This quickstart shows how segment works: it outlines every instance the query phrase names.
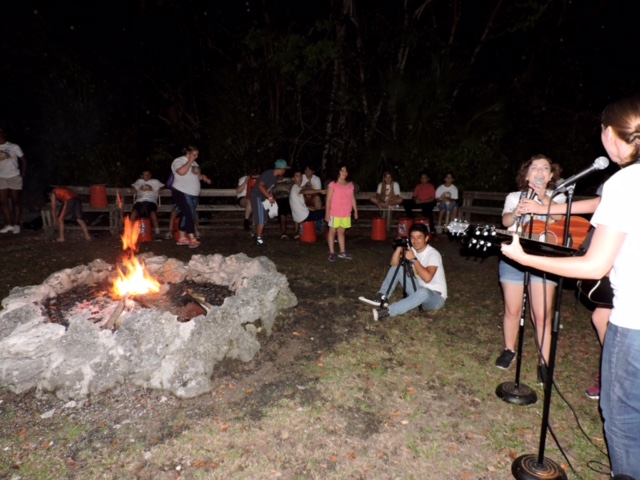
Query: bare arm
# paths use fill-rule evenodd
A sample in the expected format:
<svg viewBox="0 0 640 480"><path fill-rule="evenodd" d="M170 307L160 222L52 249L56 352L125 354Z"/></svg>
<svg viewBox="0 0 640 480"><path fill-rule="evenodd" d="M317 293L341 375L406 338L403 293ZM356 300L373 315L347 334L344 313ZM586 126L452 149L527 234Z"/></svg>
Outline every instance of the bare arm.
<svg viewBox="0 0 640 480"><path fill-rule="evenodd" d="M594 213L600 202L601 197L595 197L590 199L582 200L572 203L571 214L587 214ZM543 206L532 200L527 199L523 199L516 211L517 214L521 214L524 209L528 208L532 213L542 215L547 213L548 206ZM566 214L568 206L567 204L561 204L553 203L549 211L552 214Z"/></svg>
<svg viewBox="0 0 640 480"><path fill-rule="evenodd" d="M530 255L523 252L518 236L514 235L512 244L503 244L501 248L503 254L521 264L565 277L585 279L599 279L606 275L612 267L615 259L626 237L625 233L600 224L595 230L589 249L583 257L558 258Z"/></svg>
<svg viewBox="0 0 640 480"><path fill-rule="evenodd" d="M326 208L325 213L325 221L329 222L330 220L330 212L334 190L333 188L329 187L327 190Z"/></svg>

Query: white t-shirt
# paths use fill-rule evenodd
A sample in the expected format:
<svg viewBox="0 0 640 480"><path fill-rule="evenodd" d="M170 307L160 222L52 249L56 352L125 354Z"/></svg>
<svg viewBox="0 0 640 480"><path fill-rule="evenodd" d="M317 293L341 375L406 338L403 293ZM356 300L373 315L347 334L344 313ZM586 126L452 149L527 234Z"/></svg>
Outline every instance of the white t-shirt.
<svg viewBox="0 0 640 480"><path fill-rule="evenodd" d="M305 200L304 195L300 193L302 189L301 186L294 184L291 189L289 196L289 201L292 213L293 220L298 223L302 222L308 217L309 213L309 209L305 204Z"/></svg>
<svg viewBox="0 0 640 480"><path fill-rule="evenodd" d="M24 156L23 152L19 146L10 142L5 142L4 144L0 144L0 177L5 178L10 178L21 175L20 174L18 159Z"/></svg>
<svg viewBox="0 0 640 480"><path fill-rule="evenodd" d="M200 193L201 186L199 178L200 172L200 166L194 161L191 165L191 169L184 175L177 174L177 170L188 162L187 156L182 156L175 159L172 164L171 168L174 175L174 180L172 188L181 192L194 196L198 196Z"/></svg>
<svg viewBox="0 0 640 480"><path fill-rule="evenodd" d="M247 184L245 184L244 189L239 193L237 193L237 198L241 198L246 196L247 190ZM246 182L248 180L248 176L244 176L239 179L237 186L239 186Z"/></svg>
<svg viewBox="0 0 640 480"><path fill-rule="evenodd" d="M137 191L136 202L141 202L143 201L157 203L159 190L165 185L156 179L150 179L149 181L145 181L145 180L141 178L132 184L133 188Z"/></svg>
<svg viewBox="0 0 640 480"><path fill-rule="evenodd" d="M399 184L396 182L392 182L392 184L389 184L382 182L378 184L376 192L378 194L382 194L384 202L389 198L395 195L401 195Z"/></svg>
<svg viewBox="0 0 640 480"><path fill-rule="evenodd" d="M438 199L442 197L446 192L451 200L458 200L458 188L454 185L447 186L443 184L437 188L436 193L436 198Z"/></svg>
<svg viewBox="0 0 640 480"><path fill-rule="evenodd" d="M502 215L513 211L517 207L524 192L510 192L506 197ZM553 203L563 204L566 203L566 196L563 194L554 196ZM548 215L533 215L534 220L546 221ZM524 228L529 223L530 216L526 216L522 221L520 226ZM508 231L515 232L517 227L517 222L507 228ZM547 196L551 196L554 192L548 189L546 192ZM534 201L540 204L543 204L536 195Z"/></svg>
<svg viewBox="0 0 640 480"><path fill-rule="evenodd" d="M419 253L412 247L411 249L416 256L418 260L424 267L435 266L437 267L436 272L430 282L426 283L420 276L415 275L417 281L420 286L440 293L446 301L447 295L447 287L445 274L440 253L428 244L426 249Z"/></svg>
<svg viewBox="0 0 640 480"><path fill-rule="evenodd" d="M321 181L319 177L315 175L312 175L312 178L309 180L303 173L302 178L301 187L305 187L309 182L313 190L320 190L322 189L322 185Z"/></svg>
<svg viewBox="0 0 640 480"><path fill-rule="evenodd" d="M602 225L627 234L614 263L610 278L611 283L614 293L613 310L609 321L619 327L640 330L640 318L637 314L640 310L640 297L637 286L637 276L640 269L640 223L634 220L629 213L633 208L633 194L640 181L640 165L636 164L625 168L613 175L604 185L601 200L590 222L595 226Z"/></svg>

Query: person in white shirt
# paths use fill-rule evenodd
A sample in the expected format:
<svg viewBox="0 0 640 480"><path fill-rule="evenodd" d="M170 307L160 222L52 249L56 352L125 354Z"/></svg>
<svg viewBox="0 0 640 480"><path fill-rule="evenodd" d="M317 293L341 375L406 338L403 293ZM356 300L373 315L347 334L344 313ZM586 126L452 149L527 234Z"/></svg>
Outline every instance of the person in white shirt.
<svg viewBox="0 0 640 480"><path fill-rule="evenodd" d="M16 234L20 233L21 201L21 195L23 187L23 179L26 174L26 170L27 162L23 152L19 146L13 143L7 141L4 131L0 127L0 207L5 218L6 225L0 231L0 233L12 233Z"/></svg>
<svg viewBox="0 0 640 480"><path fill-rule="evenodd" d="M310 210L305 201L305 197L322 194L326 194L326 190L318 189L303 189L301 186L303 180L303 176L301 172L295 172L293 178L294 185L292 187L289 196L289 201L293 219L295 223L296 238L299 237L299 224L308 221L322 221L325 216L325 210L321 208L317 210Z"/></svg>
<svg viewBox="0 0 640 480"><path fill-rule="evenodd" d="M300 187L305 190L314 190L318 191L322 190L322 183L320 178L314 174L315 170L312 166L306 166ZM304 195L305 204L315 210L321 210L323 203L321 194L316 193L314 194Z"/></svg>
<svg viewBox="0 0 640 480"><path fill-rule="evenodd" d="M429 238L429 227L424 224L413 224L409 231L410 244L397 246L392 256L386 278L373 298L359 297L359 300L376 307L373 311L373 317L375 321L400 315L420 306L426 310L440 310L444 305L448 294L446 278L440 253L428 244ZM392 304L388 303L388 298L398 285L406 286L406 298Z"/></svg>
<svg viewBox="0 0 640 480"><path fill-rule="evenodd" d="M250 230L250 220L252 213L250 198L251 191L257 181L260 172L254 169L250 175L246 175L240 178L236 187L237 199L236 201L239 206L245 209L245 216L243 224L244 230Z"/></svg>
<svg viewBox="0 0 640 480"><path fill-rule="evenodd" d="M387 208L397 206L401 204L403 199L402 200L399 184L393 181L393 178L390 172L384 172L383 177L383 181L379 183L376 192L376 196L370 198L371 202L380 208Z"/></svg>
<svg viewBox="0 0 640 480"><path fill-rule="evenodd" d="M150 171L145 170L137 181L132 184L132 189L136 199L132 209L130 218L133 223L138 217L145 218L149 218L154 229L155 237L155 241L162 241L157 215L157 209L159 193L164 186L159 180L153 179Z"/></svg>
<svg viewBox="0 0 640 480"><path fill-rule="evenodd" d="M449 172L445 175L444 184L440 185L436 190L436 198L439 204L439 214L438 227L442 227L445 216L448 211L450 218L456 219L458 209L457 205L458 195L458 189L454 184L453 186L454 178L453 173Z"/></svg>

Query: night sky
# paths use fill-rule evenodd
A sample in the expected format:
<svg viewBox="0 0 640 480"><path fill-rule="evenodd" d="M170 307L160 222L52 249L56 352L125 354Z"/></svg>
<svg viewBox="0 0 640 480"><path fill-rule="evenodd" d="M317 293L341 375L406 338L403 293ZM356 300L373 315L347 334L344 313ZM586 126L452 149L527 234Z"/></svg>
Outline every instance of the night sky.
<svg viewBox="0 0 640 480"><path fill-rule="evenodd" d="M78 169L72 159L126 156L119 148L146 162L172 155L187 141L197 142L222 174L233 177L253 163L269 163L274 155L319 157L324 151L327 111L333 71L329 60L319 67L284 58L287 52L247 47L257 31L273 45L286 36L288 42L312 38L319 59L322 35L340 21L344 1L187 1L158 0L79 2L9 0L3 4L3 37L0 50L3 66L0 121L12 140L22 146L42 181L66 178L60 170ZM615 1L487 2L432 2L420 15L405 19L400 0L355 1L353 5L363 46L357 48L354 23L346 20L346 83L354 97L348 107L355 111L362 106L356 96L387 100L391 67L395 67L402 42L413 42L403 73L415 88L434 81L434 58L444 66L437 73L445 77L440 112L422 121L434 125L439 117L448 132L488 105L500 105L501 141L486 158L520 156L542 150L562 157L570 172L600 155L597 117L609 101L638 92L637 21L640 10L636 3ZM381 136L360 147L362 153L392 142L403 147L411 137L392 139L396 120L390 113L375 129ZM355 113L348 118L351 132L370 120ZM291 147L295 134L308 139L304 146ZM265 143L242 145L241 134ZM364 134L355 134L344 143L363 143ZM242 125L248 117L261 120L258 126ZM365 63L364 78L358 78L357 62ZM118 176L116 168L102 172L110 180ZM123 177L134 172L122 159ZM414 15L423 2L408 2ZM417 143L427 153L436 147ZM549 7L526 7L531 2ZM224 127L239 125L229 134ZM304 68L312 81L299 73ZM224 166L231 161L237 169Z"/></svg>

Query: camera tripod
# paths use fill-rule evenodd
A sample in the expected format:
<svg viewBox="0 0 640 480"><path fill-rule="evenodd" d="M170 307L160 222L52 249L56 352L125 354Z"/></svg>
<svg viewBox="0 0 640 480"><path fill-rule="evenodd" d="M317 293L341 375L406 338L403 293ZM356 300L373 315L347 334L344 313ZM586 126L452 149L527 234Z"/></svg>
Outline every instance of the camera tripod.
<svg viewBox="0 0 640 480"><path fill-rule="evenodd" d="M395 268L394 272L384 297L388 299L395 284L396 278L402 266L404 273L402 281L403 291L403 299L408 296L406 288L407 284L407 277L409 277L414 291L417 291L415 276L412 263L404 257L407 249L404 245L403 247L399 263ZM384 302L381 302L380 308L382 308ZM422 310L422 306L418 307Z"/></svg>

